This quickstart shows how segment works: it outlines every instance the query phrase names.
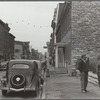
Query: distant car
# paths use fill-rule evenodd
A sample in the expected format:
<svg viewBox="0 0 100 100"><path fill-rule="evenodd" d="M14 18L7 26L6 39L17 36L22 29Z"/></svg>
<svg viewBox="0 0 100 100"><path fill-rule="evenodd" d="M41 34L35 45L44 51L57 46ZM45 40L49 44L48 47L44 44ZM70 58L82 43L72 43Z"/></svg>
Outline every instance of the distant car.
<svg viewBox="0 0 100 100"><path fill-rule="evenodd" d="M1 63L0 65L0 71L6 71L7 64L2 65Z"/></svg>
<svg viewBox="0 0 100 100"><path fill-rule="evenodd" d="M2 95L6 96L8 92L13 91L17 92L22 91L32 91L35 96L39 95L38 94L40 84L39 79L40 81L39 77L40 79L39 74L38 67L40 67L39 63L41 62L32 60L18 59L14 59L16 60L12 60L8 63L6 72L6 76L2 77L1 81L2 89L1 87L2 93Z"/></svg>

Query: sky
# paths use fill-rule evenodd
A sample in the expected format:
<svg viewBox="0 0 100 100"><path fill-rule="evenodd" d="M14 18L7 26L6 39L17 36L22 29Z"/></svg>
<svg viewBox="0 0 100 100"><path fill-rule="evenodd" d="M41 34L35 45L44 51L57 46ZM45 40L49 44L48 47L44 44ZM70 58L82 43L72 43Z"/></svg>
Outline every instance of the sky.
<svg viewBox="0 0 100 100"><path fill-rule="evenodd" d="M53 2L55 1L50 2L52 1L36 1L38 2L34 1L30 2L26 1L21 2L15 1L17 2L12 1L14 2L2 2L1 0L0 5L0 18L4 23L8 23L8 25L10 28L10 33L14 35L16 37L15 40L20 41L28 41L30 42L30 46L36 50L43 53L47 51L47 50L42 47L45 46L46 46L46 42L50 41L50 36L53 31L51 27L51 23L53 18L54 12L54 8L56 8L58 3L60 3L60 0L59 2L57 1Z"/></svg>

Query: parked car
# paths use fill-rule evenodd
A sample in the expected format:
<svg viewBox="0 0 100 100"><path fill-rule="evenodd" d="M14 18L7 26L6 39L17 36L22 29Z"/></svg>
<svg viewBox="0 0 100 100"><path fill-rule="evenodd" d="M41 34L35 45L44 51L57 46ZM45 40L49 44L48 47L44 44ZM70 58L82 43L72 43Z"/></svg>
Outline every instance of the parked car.
<svg viewBox="0 0 100 100"><path fill-rule="evenodd" d="M8 65L7 63L6 75L3 77L2 77L1 81L2 89L1 87L2 93L2 95L6 96L8 92L13 91L17 92L22 91L33 91L32 93L36 96L38 95L40 83L39 80L40 80L39 77L40 79L39 74L38 67L40 67L38 63L40 62L38 61L30 60L20 59L17 59L9 61Z"/></svg>
<svg viewBox="0 0 100 100"><path fill-rule="evenodd" d="M5 71L6 69L6 65L0 65L0 71Z"/></svg>
<svg viewBox="0 0 100 100"><path fill-rule="evenodd" d="M8 62L7 61L4 63L0 63L0 71L6 71L7 64Z"/></svg>

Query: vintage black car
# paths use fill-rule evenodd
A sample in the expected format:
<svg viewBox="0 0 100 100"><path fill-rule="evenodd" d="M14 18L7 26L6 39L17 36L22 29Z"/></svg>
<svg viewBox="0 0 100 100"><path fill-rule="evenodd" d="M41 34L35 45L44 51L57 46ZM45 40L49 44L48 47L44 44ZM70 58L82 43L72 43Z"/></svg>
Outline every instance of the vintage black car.
<svg viewBox="0 0 100 100"><path fill-rule="evenodd" d="M39 69L41 69L41 62L36 60L32 60L18 59L14 59L16 60L12 60L7 64L6 75L1 79L1 83L2 87L1 85L2 89L1 87L2 93L2 95L6 96L8 92L13 91L17 92L22 91L33 91L33 94L37 96L40 84L39 79L40 81Z"/></svg>

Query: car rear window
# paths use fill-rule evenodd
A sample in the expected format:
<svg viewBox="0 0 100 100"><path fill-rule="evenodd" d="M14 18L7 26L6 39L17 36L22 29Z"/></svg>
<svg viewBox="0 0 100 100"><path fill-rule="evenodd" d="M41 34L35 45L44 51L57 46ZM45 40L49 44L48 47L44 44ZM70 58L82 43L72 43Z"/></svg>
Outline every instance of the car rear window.
<svg viewBox="0 0 100 100"><path fill-rule="evenodd" d="M25 64L14 64L12 67L12 68L17 69L29 69L29 65Z"/></svg>

